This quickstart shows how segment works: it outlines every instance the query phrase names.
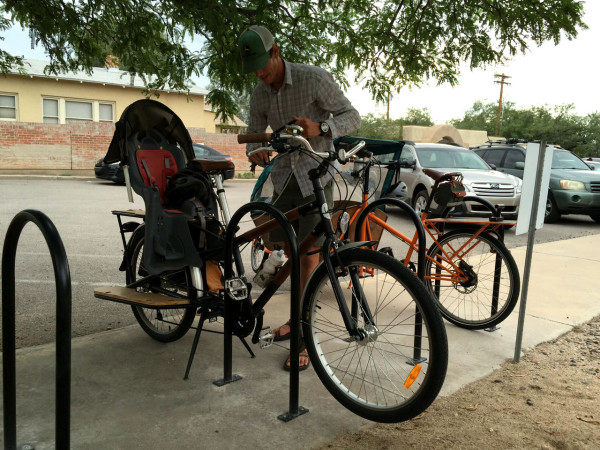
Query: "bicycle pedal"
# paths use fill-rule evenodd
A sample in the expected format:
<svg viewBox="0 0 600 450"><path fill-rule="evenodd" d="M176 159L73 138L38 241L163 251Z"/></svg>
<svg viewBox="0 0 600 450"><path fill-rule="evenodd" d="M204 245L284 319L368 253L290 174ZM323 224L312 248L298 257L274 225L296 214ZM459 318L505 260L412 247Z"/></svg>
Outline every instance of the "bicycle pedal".
<svg viewBox="0 0 600 450"><path fill-rule="evenodd" d="M238 301L246 299L248 296L248 289L246 283L240 278L236 277L225 280L225 291L230 295L232 299Z"/></svg>
<svg viewBox="0 0 600 450"><path fill-rule="evenodd" d="M262 329L259 336L259 347L262 349L269 347L273 344L274 340L274 335L272 329L269 327Z"/></svg>

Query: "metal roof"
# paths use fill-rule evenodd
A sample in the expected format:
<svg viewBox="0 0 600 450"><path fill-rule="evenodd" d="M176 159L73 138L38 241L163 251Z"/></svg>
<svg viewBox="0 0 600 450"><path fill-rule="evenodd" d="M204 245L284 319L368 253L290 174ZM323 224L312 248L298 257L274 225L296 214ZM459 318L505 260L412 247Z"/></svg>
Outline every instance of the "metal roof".
<svg viewBox="0 0 600 450"><path fill-rule="evenodd" d="M27 76L54 79L109 85L138 88L143 89L146 85L141 77L138 76L132 77L128 72L113 68L92 68L91 74L86 73L84 70L77 72L70 71L56 75L52 74L48 75L44 73L44 69L50 62L30 59L24 59L24 69L27 73ZM193 85L189 87L189 93L199 95L207 95L209 91ZM165 88L161 91L169 91L186 92L178 90ZM19 71L13 69L10 73L19 75ZM152 75L148 79L152 80Z"/></svg>

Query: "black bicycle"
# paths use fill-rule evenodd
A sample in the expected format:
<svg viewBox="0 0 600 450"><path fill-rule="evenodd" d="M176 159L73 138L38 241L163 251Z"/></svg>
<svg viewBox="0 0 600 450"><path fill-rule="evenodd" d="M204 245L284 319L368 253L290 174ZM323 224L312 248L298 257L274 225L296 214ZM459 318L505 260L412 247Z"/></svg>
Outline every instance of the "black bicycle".
<svg viewBox="0 0 600 450"><path fill-rule="evenodd" d="M323 234L325 241L320 251L322 261L311 276L303 295L301 310L301 328L305 344L318 376L333 396L349 410L367 419L382 422L397 422L411 419L425 410L437 396L444 382L448 359L448 346L444 324L431 294L413 272L398 261L383 253L368 249L372 243L358 242L342 243L332 222L320 179L332 162L357 152L363 144L358 145L348 153L316 153L301 135L301 127L290 126L280 133L239 136L239 142L269 142L267 150L281 153L301 151L321 159L318 167L309 172L316 200L286 213L285 218L290 222L308 214L320 214L319 225L297 246L299 255L306 254ZM184 336L198 312L200 317L193 350L188 365L189 370L204 320L224 316L223 304L231 304L232 334L240 338L250 351L244 338L252 336L252 342L266 346L272 343L273 334L262 329L263 308L290 274L291 261L285 263L256 299L252 298L253 285L246 275L241 253L253 240L281 226L277 218L269 218L264 223L245 232L236 234L230 243L222 242L227 223L213 224L214 242L221 244L197 250L202 264L151 274L145 267L144 253L147 235L143 230L145 225L133 226L133 235L126 244L125 261L129 293L133 298L136 293L151 295L154 303L131 303L139 323L150 336L161 341L172 341ZM214 264L221 268L227 260L227 245L233 246L233 274L213 286ZM218 203L229 219L226 196L221 181L217 181ZM221 167L204 165L204 172L218 179ZM120 219L125 212L118 213L122 233L129 226ZM105 290L103 298L114 299ZM256 209L270 210L256 203ZM252 203L244 209L254 209Z"/></svg>

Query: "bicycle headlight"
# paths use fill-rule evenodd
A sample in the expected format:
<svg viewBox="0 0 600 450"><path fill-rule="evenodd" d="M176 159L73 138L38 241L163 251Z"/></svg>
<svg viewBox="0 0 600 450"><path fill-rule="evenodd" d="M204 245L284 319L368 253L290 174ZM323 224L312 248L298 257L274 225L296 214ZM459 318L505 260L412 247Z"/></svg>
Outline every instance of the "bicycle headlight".
<svg viewBox="0 0 600 450"><path fill-rule="evenodd" d="M569 180L560 180L560 185L562 189L569 190L585 190L585 184L579 181Z"/></svg>
<svg viewBox="0 0 600 450"><path fill-rule="evenodd" d="M349 212L345 211L339 216L338 223L337 232L338 236L341 236L342 234L347 237L347 232L349 227L350 217Z"/></svg>

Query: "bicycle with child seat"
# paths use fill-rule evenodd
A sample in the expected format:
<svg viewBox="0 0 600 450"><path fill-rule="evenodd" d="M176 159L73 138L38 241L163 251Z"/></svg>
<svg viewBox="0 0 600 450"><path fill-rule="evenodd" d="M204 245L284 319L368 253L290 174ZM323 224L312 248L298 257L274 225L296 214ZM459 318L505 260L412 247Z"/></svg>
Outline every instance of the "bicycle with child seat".
<svg viewBox="0 0 600 450"><path fill-rule="evenodd" d="M435 181L431 194L420 215L421 222L431 242L425 258L425 284L434 297L443 317L453 324L468 329L492 329L508 317L517 304L520 286L519 272L513 257L502 241L504 227L514 226L514 222L504 220L499 211L479 198L452 199L452 187L461 185L462 177L461 173L445 173L429 169L424 170ZM409 236L394 227L378 214L381 207L397 205L397 200L383 198L371 204L368 184L370 172L376 166L390 170L400 170L399 161L378 162L368 150L362 150L353 162L356 169L353 174L360 184L362 200L352 212L348 222L356 227L356 235L344 234L339 237L367 241L379 241L379 250L388 253L416 271L416 255L418 251L418 233ZM448 213L461 201L476 201L482 203L490 209L491 218L448 218ZM259 236L252 244L252 268L257 270L265 252L270 252ZM432 206L435 199L447 205L437 205L438 216L432 216ZM448 226L459 227L446 232ZM445 199L441 199L443 189Z"/></svg>
<svg viewBox="0 0 600 450"><path fill-rule="evenodd" d="M301 326L304 343L317 374L331 394L349 410L367 419L382 422L396 422L410 419L424 411L438 395L444 381L448 359L448 347L444 324L431 294L411 271L388 255L365 248L369 243L360 242L344 244L338 240L331 222L320 179L332 162L345 156L333 153L316 153L301 135L301 127L290 126L280 133L240 136L240 142L269 142L269 150L280 152L303 151L320 160L319 167L309 172L317 200L286 213L285 217L291 222L306 214L319 214L320 220L314 231L297 246L301 255L313 247L322 234L326 238L320 253L323 260L310 277L301 302ZM216 289L208 289L208 265L167 270L157 275L148 274L144 267L145 236L142 225L131 227L134 234L126 244L124 263L127 268L128 287L160 297L161 304L136 304L138 322L150 336L161 341L173 341L183 336L191 326L196 312L201 314L186 374L188 374L203 321L222 316L226 296L233 299L233 334L242 339L252 335L252 342L267 346L273 341L272 332L262 329L263 308L290 274L291 262L286 262L253 302L252 285L246 278L241 252L255 238L277 228L280 222L272 218L262 225L236 235L233 240L234 278L224 280ZM223 246L197 251L202 260L224 264ZM226 196L221 182L217 180L218 202L222 210L228 211ZM118 217L122 233L129 227L120 220L125 212L119 212ZM131 212L132 217L140 216L140 212ZM222 241L223 232L214 237Z"/></svg>

